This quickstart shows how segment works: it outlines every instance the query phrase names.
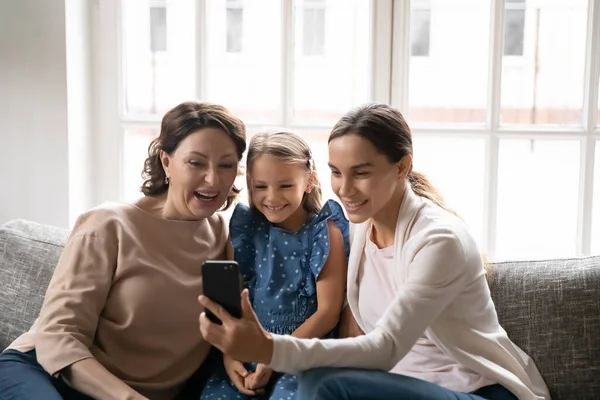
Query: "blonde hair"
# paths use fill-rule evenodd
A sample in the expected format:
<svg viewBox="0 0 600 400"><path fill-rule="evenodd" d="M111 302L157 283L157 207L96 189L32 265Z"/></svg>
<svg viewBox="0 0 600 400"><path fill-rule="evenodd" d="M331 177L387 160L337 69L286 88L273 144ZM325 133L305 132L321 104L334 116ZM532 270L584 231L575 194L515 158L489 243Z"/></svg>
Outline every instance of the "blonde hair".
<svg viewBox="0 0 600 400"><path fill-rule="evenodd" d="M257 134L252 137L249 144L247 156L247 162L248 200L250 207L254 207L252 196L252 188L250 182L250 178L252 167L252 163L261 156L268 155L273 157L285 163L296 164L304 167L310 176L310 180L312 187L310 193L305 193L303 201L303 206L306 211L312 214L318 213L322 206L322 193L320 183L317 175L315 163L308 145L301 137L293 133L285 131L276 131L274 132L266 132Z"/></svg>

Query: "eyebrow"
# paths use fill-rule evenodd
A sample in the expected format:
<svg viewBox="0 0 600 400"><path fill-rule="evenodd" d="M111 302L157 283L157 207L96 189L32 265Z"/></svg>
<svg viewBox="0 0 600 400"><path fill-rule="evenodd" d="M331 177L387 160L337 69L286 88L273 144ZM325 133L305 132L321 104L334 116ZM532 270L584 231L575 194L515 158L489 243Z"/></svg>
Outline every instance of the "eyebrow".
<svg viewBox="0 0 600 400"><path fill-rule="evenodd" d="M293 179L285 179L275 182L278 184L289 183L293 183ZM267 184L267 182L263 181L255 180L251 183L256 184Z"/></svg>
<svg viewBox="0 0 600 400"><path fill-rule="evenodd" d="M191 151L187 153L188 156L193 155L206 159L210 158L205 154L200 152L195 151ZM220 158L224 159L222 158L232 157L236 157L236 155L232 153L227 153Z"/></svg>
<svg viewBox="0 0 600 400"><path fill-rule="evenodd" d="M373 164L369 162L364 162L366 163L362 163L352 166L351 169L354 170L355 170L368 167L372 167L373 165ZM334 164L328 163L328 166L331 168L337 169L338 168L333 165Z"/></svg>

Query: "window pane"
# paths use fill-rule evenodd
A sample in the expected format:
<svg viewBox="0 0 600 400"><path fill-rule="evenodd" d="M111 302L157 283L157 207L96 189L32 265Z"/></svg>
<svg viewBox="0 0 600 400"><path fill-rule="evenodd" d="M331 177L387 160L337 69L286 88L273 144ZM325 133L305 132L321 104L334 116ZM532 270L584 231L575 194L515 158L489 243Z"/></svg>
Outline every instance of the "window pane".
<svg viewBox="0 0 600 400"><path fill-rule="evenodd" d="M323 56L324 54L325 40L325 10L323 7L315 8L305 6L303 13L303 55L308 56L314 55Z"/></svg>
<svg viewBox="0 0 600 400"><path fill-rule="evenodd" d="M470 230L480 245L483 237L484 200L485 158L485 141L481 139L435 137L417 137L413 138L414 156L414 170L425 174L432 183L445 199L449 207L459 214L462 219L466 222Z"/></svg>
<svg viewBox="0 0 600 400"><path fill-rule="evenodd" d="M235 8L229 7L226 10L227 39L226 47L228 53L240 53L242 50L243 24L243 8L239 7Z"/></svg>
<svg viewBox="0 0 600 400"><path fill-rule="evenodd" d="M596 141L595 158L594 187L593 203L592 236L591 234L592 240L591 250L592 254L600 255L600 141Z"/></svg>
<svg viewBox="0 0 600 400"><path fill-rule="evenodd" d="M431 8L425 9L413 9L411 13L411 56L429 56L431 20Z"/></svg>
<svg viewBox="0 0 600 400"><path fill-rule="evenodd" d="M461 0L460 2L442 1L430 2L421 1L413 2L411 17L411 45L412 55L410 59L409 100L410 120L414 123L484 123L487 95L490 0Z"/></svg>
<svg viewBox="0 0 600 400"><path fill-rule="evenodd" d="M295 42L293 80L294 120L301 124L332 124L349 109L370 100L370 0L329 0L317 2L297 0L295 4ZM307 45L310 49L309 55L306 51Z"/></svg>
<svg viewBox="0 0 600 400"><path fill-rule="evenodd" d="M123 1L123 41L125 114L162 114L185 99L194 98L195 92L194 19L194 0L166 2L162 5L155 5L156 1Z"/></svg>
<svg viewBox="0 0 600 400"><path fill-rule="evenodd" d="M580 141L575 141L514 139L516 140L501 140L499 152L498 201L496 259L530 259L574 256L576 250L576 246L580 152Z"/></svg>
<svg viewBox="0 0 600 400"><path fill-rule="evenodd" d="M598 93L599 91L598 102L598 107L597 122L599 130L600 130L600 85L599 83Z"/></svg>
<svg viewBox="0 0 600 400"><path fill-rule="evenodd" d="M505 25L505 50L502 67L501 120L503 124L581 125L587 18L587 0L553 0L544 2L506 3Z"/></svg>
<svg viewBox="0 0 600 400"><path fill-rule="evenodd" d="M207 100L226 106L247 123L257 122L280 123L281 109L281 2L277 0L245 1L232 2L221 0L206 1L207 16L206 21L207 44L206 53L207 76L205 80ZM236 11L231 11L234 6Z"/></svg>
<svg viewBox="0 0 600 400"><path fill-rule="evenodd" d="M140 189L143 181L141 175L144 168L144 162L148 155L148 147L151 141L158 136L159 131L152 129L126 129L124 133L123 150L123 200L130 202L134 201L142 196Z"/></svg>

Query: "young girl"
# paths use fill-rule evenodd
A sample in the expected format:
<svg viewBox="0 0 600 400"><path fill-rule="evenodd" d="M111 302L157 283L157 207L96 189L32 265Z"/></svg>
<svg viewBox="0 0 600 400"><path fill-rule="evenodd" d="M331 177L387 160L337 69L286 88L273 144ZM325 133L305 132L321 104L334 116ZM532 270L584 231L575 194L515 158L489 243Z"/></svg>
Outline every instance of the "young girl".
<svg viewBox="0 0 600 400"><path fill-rule="evenodd" d="M250 207L238 204L231 218L230 233L234 251L234 258L239 264L255 312L264 328L269 332L303 338L332 337L338 323L345 296L347 257L349 250L349 225L339 204L329 199L321 209L321 191L311 153L307 143L298 136L287 132L256 134L249 143L247 167L247 177ZM295 394L297 383L295 376L275 373L264 365L244 365L226 356L224 360L225 371L218 372L208 382L201 399L239 398L243 395L270 395L274 399L288 399Z"/></svg>

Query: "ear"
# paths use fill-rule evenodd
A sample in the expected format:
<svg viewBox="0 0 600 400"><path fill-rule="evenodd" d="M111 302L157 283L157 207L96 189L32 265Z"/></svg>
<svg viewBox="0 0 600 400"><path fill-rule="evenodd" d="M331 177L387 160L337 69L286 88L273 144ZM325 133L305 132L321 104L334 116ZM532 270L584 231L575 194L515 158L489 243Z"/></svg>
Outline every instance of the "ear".
<svg viewBox="0 0 600 400"><path fill-rule="evenodd" d="M165 152L161 150L160 153L160 158L163 169L165 173L165 176L169 177L169 171L168 173L169 167L170 159L169 155Z"/></svg>
<svg viewBox="0 0 600 400"><path fill-rule="evenodd" d="M407 154L397 163L398 171L398 176L399 180L402 180L406 179L412 170L412 156L411 154Z"/></svg>
<svg viewBox="0 0 600 400"><path fill-rule="evenodd" d="M305 192L306 194L311 193L316 184L317 180L316 171L311 171L308 178L306 187Z"/></svg>

